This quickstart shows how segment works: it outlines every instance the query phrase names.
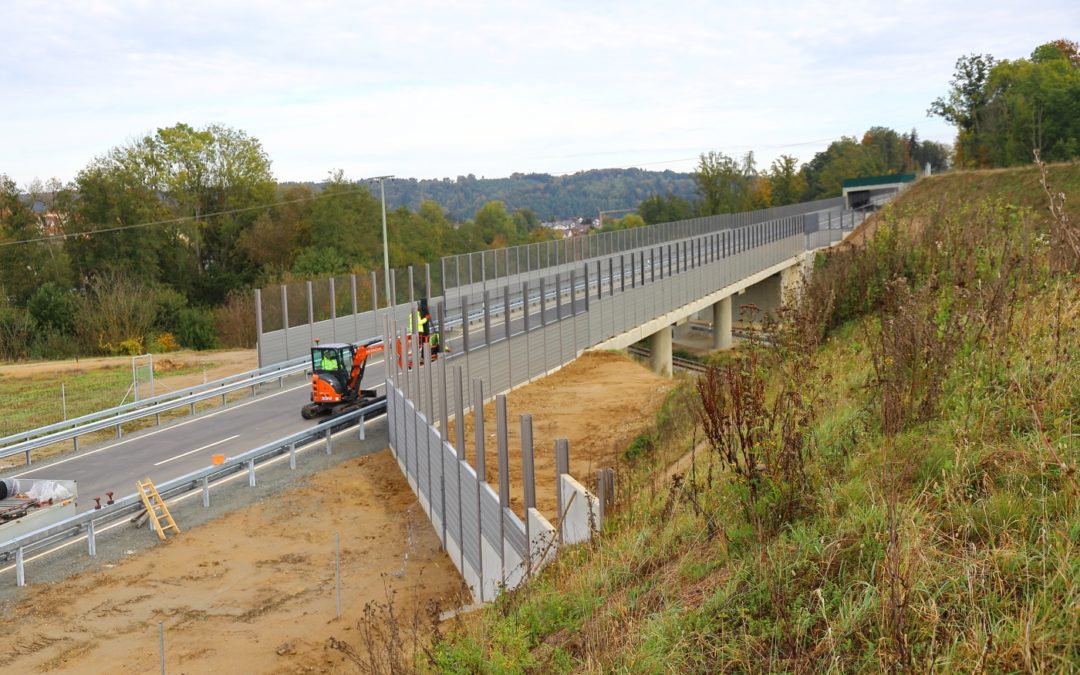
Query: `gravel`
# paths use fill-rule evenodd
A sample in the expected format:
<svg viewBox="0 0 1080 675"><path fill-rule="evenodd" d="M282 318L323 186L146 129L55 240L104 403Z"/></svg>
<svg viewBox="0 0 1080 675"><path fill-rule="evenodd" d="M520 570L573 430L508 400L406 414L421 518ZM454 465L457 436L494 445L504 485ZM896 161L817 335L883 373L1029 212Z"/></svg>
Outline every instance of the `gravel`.
<svg viewBox="0 0 1080 675"><path fill-rule="evenodd" d="M287 455L282 455L273 465L256 467L257 486L249 488L246 471L232 475L232 481L210 488L210 508L203 508L200 491L190 492L188 498L177 504L169 503L170 511L182 530L186 531L232 512L274 497L284 490L301 484L306 477L350 459L380 451L388 446L386 417L380 417L366 425L366 440L359 441L355 425L337 433L333 440L331 455L326 455L323 443L316 443L297 453L296 470L290 470ZM89 557L85 539L77 540L65 548L25 564L25 577L28 584L50 583L113 563L159 543L159 538L147 524L138 529L128 521L114 529L98 533L96 539L97 556ZM14 568L0 574L0 601L7 603L17 598L20 590L16 585ZM4 563L1 569L12 563Z"/></svg>

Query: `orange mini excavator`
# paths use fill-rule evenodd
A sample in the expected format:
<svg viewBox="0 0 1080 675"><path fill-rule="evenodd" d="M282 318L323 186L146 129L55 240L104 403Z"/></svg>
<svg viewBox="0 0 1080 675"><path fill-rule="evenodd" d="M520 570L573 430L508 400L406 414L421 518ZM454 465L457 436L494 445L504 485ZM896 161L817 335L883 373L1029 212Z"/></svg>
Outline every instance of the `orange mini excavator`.
<svg viewBox="0 0 1080 675"><path fill-rule="evenodd" d="M312 379L311 402L301 409L301 415L305 420L326 414L336 415L355 410L378 400L378 394L373 390L362 389L361 385L368 357L373 354L383 352L384 346L381 338L375 338L356 344L337 343L317 345L311 348L312 364Z"/></svg>

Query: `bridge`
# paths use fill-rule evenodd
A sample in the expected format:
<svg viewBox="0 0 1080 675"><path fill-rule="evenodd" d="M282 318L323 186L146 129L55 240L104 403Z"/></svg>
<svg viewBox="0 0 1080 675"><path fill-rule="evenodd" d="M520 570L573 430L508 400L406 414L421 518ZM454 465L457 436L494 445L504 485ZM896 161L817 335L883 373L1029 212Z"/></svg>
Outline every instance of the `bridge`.
<svg viewBox="0 0 1080 675"><path fill-rule="evenodd" d="M342 341L396 333L419 298L427 297L451 351L435 365L404 372L380 362L370 367L366 380L387 393L388 423L375 423L373 438L362 442L372 453L389 443L447 548L478 599L490 598L499 584L517 583L539 553L531 547L554 530L538 513L513 514L495 492L464 459L463 439L443 439L446 419L474 409L476 404L560 368L585 350L621 348L648 337L656 370L671 373L671 339L703 313L711 322L715 347L730 347L733 319L746 304L774 310L796 283L813 250L840 240L862 221L862 213L846 209L838 199L748 213L710 217L579 238L443 258L437 265L394 271L390 292L398 301L391 307L379 306L377 279L344 278L300 285L300 302L293 286L257 292L258 349L261 366L292 359L303 363L314 339ZM155 481L189 489L201 483L207 500L206 448L229 455L228 468L244 468L252 447L268 449L265 456L295 445L310 428L312 438L323 438L324 428L298 418L309 387L298 364L293 377L251 388L259 396L207 413L193 417L125 437L105 444L64 456L42 466L24 466L8 475L72 478L80 482L80 522L5 547L5 552L87 531L93 555L93 523L109 516L115 507L93 512L90 497L110 491L125 495L134 480L151 474ZM567 475L559 488L581 497L566 504L580 521L593 518L598 499ZM449 499L475 498L475 517L454 517L444 509ZM453 497L447 486L450 476L460 488ZM330 450L330 428L325 429L326 449ZM577 527L578 536L588 536L588 527ZM254 484L254 455L248 480ZM356 311L369 300L372 310Z"/></svg>

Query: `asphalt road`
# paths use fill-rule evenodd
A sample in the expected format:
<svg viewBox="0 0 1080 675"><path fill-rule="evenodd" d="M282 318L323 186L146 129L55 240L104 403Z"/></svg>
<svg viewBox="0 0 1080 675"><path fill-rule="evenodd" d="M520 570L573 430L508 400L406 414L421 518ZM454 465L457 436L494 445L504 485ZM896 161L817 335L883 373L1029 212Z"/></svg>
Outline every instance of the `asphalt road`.
<svg viewBox="0 0 1080 675"><path fill-rule="evenodd" d="M14 477L65 479L77 481L79 511L94 508L94 497L102 497L102 504L106 501L106 492L113 491L116 498L135 493L137 480L148 477L158 484L210 465L214 454L233 456L321 423L325 419L303 420L298 411L309 401L311 384L307 378L290 384L280 391L272 391L192 417L133 433L124 437L68 454L10 475ZM383 363L370 364L365 377L365 388L384 389Z"/></svg>
<svg viewBox="0 0 1080 675"><path fill-rule="evenodd" d="M306 426L315 426L324 420L303 420L298 411L309 401L310 379L293 381L280 391L269 389L255 397L198 415L136 432L122 438L87 447L76 453L69 453L8 476L76 480L78 488L78 511L94 508L95 496L106 502L106 493L110 491L118 498L136 492L136 480L148 477L157 484L185 475L210 464L215 453L233 456L300 431ZM382 393L385 387L384 361L369 362L362 386ZM460 332L455 335L446 335L445 341L455 355L462 352ZM519 309L512 315L511 333L516 334L524 330L524 318ZM475 346L483 345L484 330L474 326L470 331L470 343ZM492 316L492 336L497 340L503 333L503 318ZM555 317L554 299L548 303L547 316L549 323ZM530 314L530 325L540 325L539 310ZM576 294L581 300L583 289Z"/></svg>

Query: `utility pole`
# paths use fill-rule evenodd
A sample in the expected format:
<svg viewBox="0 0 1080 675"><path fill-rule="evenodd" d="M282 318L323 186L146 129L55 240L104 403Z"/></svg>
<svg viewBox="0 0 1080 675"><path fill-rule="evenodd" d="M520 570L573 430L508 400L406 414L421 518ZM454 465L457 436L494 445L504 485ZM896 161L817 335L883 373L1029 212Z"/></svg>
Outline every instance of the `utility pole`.
<svg viewBox="0 0 1080 675"><path fill-rule="evenodd" d="M384 183L386 179L394 178L393 175L371 177L369 180L378 181L380 186L382 218L382 232L384 255L384 284L387 301L387 307L392 308L394 304L391 294L388 249L387 226L385 192Z"/></svg>

